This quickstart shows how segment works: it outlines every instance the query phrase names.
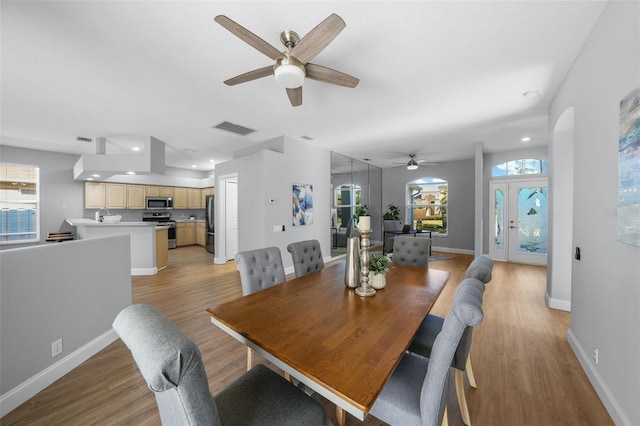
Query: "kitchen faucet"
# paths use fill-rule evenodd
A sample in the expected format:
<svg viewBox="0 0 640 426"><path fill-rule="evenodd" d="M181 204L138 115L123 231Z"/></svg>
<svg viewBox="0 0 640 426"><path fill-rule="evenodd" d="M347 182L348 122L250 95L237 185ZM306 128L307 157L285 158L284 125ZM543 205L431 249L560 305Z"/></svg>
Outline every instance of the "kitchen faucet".
<svg viewBox="0 0 640 426"><path fill-rule="evenodd" d="M99 222L102 222L103 220L103 216L101 215L100 214L102 210L106 210L108 216L109 215L111 214L107 208L99 208L95 213L95 220Z"/></svg>

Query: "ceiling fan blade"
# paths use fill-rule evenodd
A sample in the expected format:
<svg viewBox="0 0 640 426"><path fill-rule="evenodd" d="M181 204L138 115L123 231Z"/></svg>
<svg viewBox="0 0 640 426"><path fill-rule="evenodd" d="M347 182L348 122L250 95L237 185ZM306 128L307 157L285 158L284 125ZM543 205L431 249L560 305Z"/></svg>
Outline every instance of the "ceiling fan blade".
<svg viewBox="0 0 640 426"><path fill-rule="evenodd" d="M345 22L337 14L332 14L314 28L299 41L289 53L303 64L305 64L311 60L325 48L346 26Z"/></svg>
<svg viewBox="0 0 640 426"><path fill-rule="evenodd" d="M273 75L273 67L271 66L261 68L257 69L247 72L224 81L225 84L231 86L261 78L271 75Z"/></svg>
<svg viewBox="0 0 640 426"><path fill-rule="evenodd" d="M309 63L305 65L306 73L306 77L311 79L341 86L354 88L358 85L359 79L349 75L320 65Z"/></svg>
<svg viewBox="0 0 640 426"><path fill-rule="evenodd" d="M224 15L218 15L213 19L218 23L245 42L270 58L276 60L285 56L279 50L251 32Z"/></svg>
<svg viewBox="0 0 640 426"><path fill-rule="evenodd" d="M287 90L287 94L291 103L292 107L300 106L302 103L302 87L297 87L299 88L289 89L285 89Z"/></svg>

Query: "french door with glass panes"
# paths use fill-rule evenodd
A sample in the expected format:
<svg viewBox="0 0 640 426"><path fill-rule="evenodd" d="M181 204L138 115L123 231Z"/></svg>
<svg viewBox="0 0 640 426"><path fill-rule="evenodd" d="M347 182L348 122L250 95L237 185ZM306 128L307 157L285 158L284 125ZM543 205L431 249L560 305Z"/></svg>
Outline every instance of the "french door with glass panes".
<svg viewBox="0 0 640 426"><path fill-rule="evenodd" d="M547 259L548 186L547 179L495 181L490 183L490 206L491 210L490 231L490 255L493 259L511 262L546 265Z"/></svg>

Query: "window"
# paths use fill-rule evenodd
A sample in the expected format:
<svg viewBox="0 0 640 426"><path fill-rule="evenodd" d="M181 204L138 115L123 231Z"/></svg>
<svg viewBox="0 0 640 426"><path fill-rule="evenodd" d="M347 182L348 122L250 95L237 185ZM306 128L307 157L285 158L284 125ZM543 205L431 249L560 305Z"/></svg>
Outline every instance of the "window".
<svg viewBox="0 0 640 426"><path fill-rule="evenodd" d="M448 182L440 179L426 177L408 183L406 187L407 191L407 223L412 225L412 227L418 231L427 230L441 234L447 234L448 201Z"/></svg>
<svg viewBox="0 0 640 426"><path fill-rule="evenodd" d="M0 244L39 242L39 168L35 166L0 163Z"/></svg>
<svg viewBox="0 0 640 426"><path fill-rule="evenodd" d="M515 160L500 164L493 167L492 172L492 177L539 174L548 174L548 160L536 159L523 159L519 160Z"/></svg>
<svg viewBox="0 0 640 426"><path fill-rule="evenodd" d="M335 204L337 211L337 226L342 227L346 227L350 219L357 216L358 208L361 208L362 198L361 189L359 185L344 184L335 190Z"/></svg>

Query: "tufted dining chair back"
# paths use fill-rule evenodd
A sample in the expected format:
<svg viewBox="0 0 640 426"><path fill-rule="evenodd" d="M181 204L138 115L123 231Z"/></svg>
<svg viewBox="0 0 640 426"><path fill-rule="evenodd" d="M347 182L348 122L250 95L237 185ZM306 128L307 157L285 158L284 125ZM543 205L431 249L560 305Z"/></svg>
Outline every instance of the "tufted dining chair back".
<svg viewBox="0 0 640 426"><path fill-rule="evenodd" d="M280 251L278 247L270 247L266 248L251 250L237 253L236 258L237 266L240 273L241 283L243 295L247 295L282 283L286 281L286 279Z"/></svg>
<svg viewBox="0 0 640 426"><path fill-rule="evenodd" d="M292 243L287 246L287 250L291 253L296 278L314 271L324 268L324 263L322 254L320 244L317 240L306 240Z"/></svg>
<svg viewBox="0 0 640 426"><path fill-rule="evenodd" d="M431 241L429 238L423 237L397 235L394 240L393 254L392 259L393 263L428 268L429 251Z"/></svg>

